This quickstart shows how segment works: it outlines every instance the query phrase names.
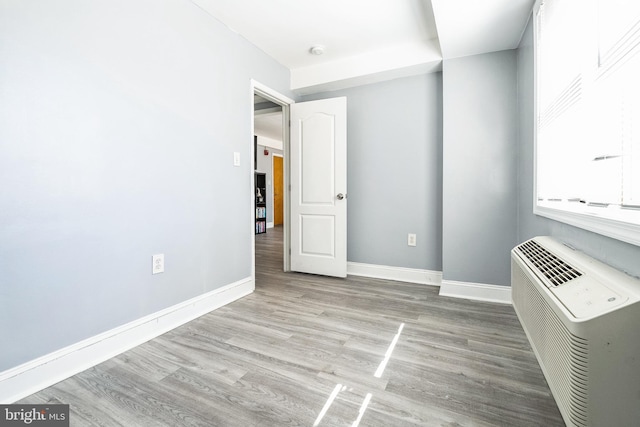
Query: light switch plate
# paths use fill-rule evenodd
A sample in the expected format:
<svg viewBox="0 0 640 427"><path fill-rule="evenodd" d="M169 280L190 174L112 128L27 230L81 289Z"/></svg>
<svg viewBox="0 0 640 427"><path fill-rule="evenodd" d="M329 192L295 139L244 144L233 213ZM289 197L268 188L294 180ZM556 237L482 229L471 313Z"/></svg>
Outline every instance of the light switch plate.
<svg viewBox="0 0 640 427"><path fill-rule="evenodd" d="M234 166L240 166L240 153L238 152L234 152Z"/></svg>
<svg viewBox="0 0 640 427"><path fill-rule="evenodd" d="M416 246L416 234L411 233L409 234L408 235L408 246Z"/></svg>

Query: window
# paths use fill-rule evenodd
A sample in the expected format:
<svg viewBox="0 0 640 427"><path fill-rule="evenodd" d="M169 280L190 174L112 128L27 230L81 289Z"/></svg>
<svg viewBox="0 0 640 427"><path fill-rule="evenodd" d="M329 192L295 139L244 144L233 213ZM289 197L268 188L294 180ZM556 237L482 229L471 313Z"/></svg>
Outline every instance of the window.
<svg viewBox="0 0 640 427"><path fill-rule="evenodd" d="M640 0L542 0L536 7L535 33L536 53L536 170L535 213L635 244L640 246Z"/></svg>

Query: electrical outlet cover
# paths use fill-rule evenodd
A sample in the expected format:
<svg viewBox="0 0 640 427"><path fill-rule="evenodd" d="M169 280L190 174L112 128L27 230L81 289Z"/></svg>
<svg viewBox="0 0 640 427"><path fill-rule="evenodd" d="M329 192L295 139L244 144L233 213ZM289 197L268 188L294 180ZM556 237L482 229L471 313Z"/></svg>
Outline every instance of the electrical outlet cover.
<svg viewBox="0 0 640 427"><path fill-rule="evenodd" d="M164 271L164 254L157 254L152 256L152 274L156 274L165 272Z"/></svg>

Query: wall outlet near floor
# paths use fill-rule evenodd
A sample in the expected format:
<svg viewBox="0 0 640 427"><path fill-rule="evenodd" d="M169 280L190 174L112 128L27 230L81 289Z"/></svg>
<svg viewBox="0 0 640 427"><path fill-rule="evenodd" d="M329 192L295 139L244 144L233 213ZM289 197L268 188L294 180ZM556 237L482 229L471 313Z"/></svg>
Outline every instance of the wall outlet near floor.
<svg viewBox="0 0 640 427"><path fill-rule="evenodd" d="M407 243L408 241L408 246L416 246L416 234L410 233L409 232Z"/></svg>
<svg viewBox="0 0 640 427"><path fill-rule="evenodd" d="M164 271L164 254L157 254L152 256L152 274L156 274L165 272Z"/></svg>

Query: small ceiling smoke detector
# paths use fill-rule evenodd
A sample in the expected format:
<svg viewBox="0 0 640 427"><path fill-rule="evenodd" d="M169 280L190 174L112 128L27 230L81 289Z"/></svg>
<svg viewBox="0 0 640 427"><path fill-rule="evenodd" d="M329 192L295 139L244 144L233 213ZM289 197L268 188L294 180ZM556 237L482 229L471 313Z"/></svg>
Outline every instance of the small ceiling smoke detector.
<svg viewBox="0 0 640 427"><path fill-rule="evenodd" d="M310 53L314 55L322 55L324 52L325 51L325 47L322 45L313 45L309 50Z"/></svg>

